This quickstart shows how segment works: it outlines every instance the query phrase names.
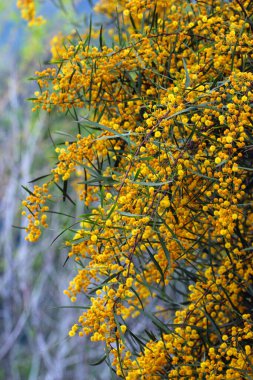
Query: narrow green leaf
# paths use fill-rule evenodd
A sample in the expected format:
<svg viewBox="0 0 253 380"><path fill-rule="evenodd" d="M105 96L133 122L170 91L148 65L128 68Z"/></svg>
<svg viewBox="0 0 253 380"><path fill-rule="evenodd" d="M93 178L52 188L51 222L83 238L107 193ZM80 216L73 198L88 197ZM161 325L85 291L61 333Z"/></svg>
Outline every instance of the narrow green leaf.
<svg viewBox="0 0 253 380"><path fill-rule="evenodd" d="M170 254L163 239L159 233L158 236L158 237L162 246L163 249L168 262L169 268L171 264L171 262Z"/></svg>
<svg viewBox="0 0 253 380"><path fill-rule="evenodd" d="M159 187L166 184L174 182L172 180L161 182L153 182L137 181L131 180L128 182L130 182L136 185L145 186L150 187L148 186L155 187Z"/></svg>
<svg viewBox="0 0 253 380"><path fill-rule="evenodd" d="M94 366L96 366L102 363L106 360L107 356L106 353L103 357L102 355L102 358L99 359L95 362L89 362L89 365Z"/></svg>
<svg viewBox="0 0 253 380"><path fill-rule="evenodd" d="M118 132L108 127L90 120L86 119L84 121L85 126L88 126L90 128L100 130L104 130L114 134L114 135L119 137L123 140L126 141L127 144L130 145L130 140L125 135Z"/></svg>
<svg viewBox="0 0 253 380"><path fill-rule="evenodd" d="M62 231L55 237L50 245L51 247L55 241L63 234L67 231L69 230L74 226L80 223L78 222L75 223L70 226L66 228Z"/></svg>
<svg viewBox="0 0 253 380"><path fill-rule="evenodd" d="M183 60L183 63L186 77L185 86L186 88L190 87L190 83L191 83L190 77L187 67L185 58L181 59Z"/></svg>
<svg viewBox="0 0 253 380"><path fill-rule="evenodd" d="M63 193L63 197L64 199L67 198L75 207L76 205L76 204L70 197L66 192L66 189L62 188L55 182L54 183L59 190Z"/></svg>
<svg viewBox="0 0 253 380"><path fill-rule="evenodd" d="M123 270L120 271L111 275L102 282L101 284L89 291L89 295L90 295L97 291L97 290L102 288L102 287L113 279L117 277L119 274L123 272Z"/></svg>
<svg viewBox="0 0 253 380"><path fill-rule="evenodd" d="M100 28L99 39L100 51L104 50L103 49L103 27L102 24Z"/></svg>
<svg viewBox="0 0 253 380"><path fill-rule="evenodd" d="M35 196L35 194L26 187L22 185L21 186L22 188L31 195Z"/></svg>
<svg viewBox="0 0 253 380"><path fill-rule="evenodd" d="M161 278L164 284L164 274L162 270L162 269L157 261L154 257L154 255L147 246L145 246L150 258L159 272L161 276ZM168 258L167 259L168 261Z"/></svg>

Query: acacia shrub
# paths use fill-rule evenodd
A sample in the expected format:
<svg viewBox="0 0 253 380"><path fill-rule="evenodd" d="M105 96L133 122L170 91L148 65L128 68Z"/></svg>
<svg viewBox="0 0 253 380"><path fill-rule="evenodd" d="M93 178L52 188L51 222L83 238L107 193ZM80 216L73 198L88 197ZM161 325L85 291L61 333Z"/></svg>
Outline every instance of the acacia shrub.
<svg viewBox="0 0 253 380"><path fill-rule="evenodd" d="M102 341L105 346L105 359L119 377L127 380L151 378L198 379L244 379L252 377L252 252L252 125L252 50L253 6L250 0L177 1L125 0L110 2L103 0L94 8L110 17L112 45L106 44L102 26L98 34L98 44L94 47L92 30L82 35L77 33L65 38L61 36L55 39L51 65L36 74L40 90L35 93L34 108L50 112L54 109L72 115L75 127L70 126L71 138L63 145L56 147L58 158L49 180L41 186L36 185L23 203L28 220L27 241L36 241L48 223L51 207L56 201L54 188L60 189L67 208L80 203L84 212L61 233L69 250L68 256L80 267L65 293L72 301L83 300L84 309L68 335L89 335L92 341Z"/></svg>

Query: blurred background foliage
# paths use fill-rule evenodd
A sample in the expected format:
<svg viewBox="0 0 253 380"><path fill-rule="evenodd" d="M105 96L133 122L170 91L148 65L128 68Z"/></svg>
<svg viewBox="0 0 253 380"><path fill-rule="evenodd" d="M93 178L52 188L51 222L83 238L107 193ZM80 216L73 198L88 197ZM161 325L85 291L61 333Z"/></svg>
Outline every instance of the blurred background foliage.
<svg viewBox="0 0 253 380"><path fill-rule="evenodd" d="M49 173L49 169L56 160L53 143L65 140L63 134L73 130L73 121L57 114L51 115L32 113L32 104L27 100L37 89L33 81L28 79L50 58L50 40L60 32L69 33L75 28L83 32L90 17L92 3L88 1L46 1L41 4L39 11L48 21L44 26L28 28L26 22L22 20L16 6L16 0L2 1L0 3L0 133L0 174L1 178L0 191L0 321L0 380L33 380L104 379L108 378L107 367L102 364L100 368L88 365L103 355L95 344L89 349L85 339L77 345L75 339L68 339L68 331L78 312L61 292L68 284L74 264L63 266L67 253L59 243L50 245L59 232L58 218L52 223L53 227L39 243L32 245L26 242L19 210L25 193L20 184L25 186L35 178ZM66 312L64 306L71 307Z"/></svg>

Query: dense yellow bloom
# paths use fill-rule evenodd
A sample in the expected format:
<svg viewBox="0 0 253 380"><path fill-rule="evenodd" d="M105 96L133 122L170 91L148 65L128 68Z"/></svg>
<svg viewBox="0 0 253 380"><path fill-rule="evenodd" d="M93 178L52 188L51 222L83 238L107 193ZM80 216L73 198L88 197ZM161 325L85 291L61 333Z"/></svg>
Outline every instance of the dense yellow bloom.
<svg viewBox="0 0 253 380"><path fill-rule="evenodd" d="M37 25L41 25L46 22L42 16L37 16L36 14L36 10L35 1L33 0L18 0L17 3L17 7L20 9L22 18L26 20L27 21L29 26Z"/></svg>
<svg viewBox="0 0 253 380"><path fill-rule="evenodd" d="M71 184L77 201L84 206L85 212L69 230L69 254L81 267L65 292L73 302L85 292L91 303L70 331L70 335L90 335L92 341L105 342L118 375L126 379L242 379L252 376L252 314L247 312L253 300L252 289L253 270L252 247L252 183L249 176L252 155L253 47L251 14L253 10L253 2L211 0L191 2L166 0L154 2L150 0L123 0L110 2L103 0L95 8L112 18L123 17L125 27L121 30L113 29L114 49L102 44L92 48L89 36L72 36L71 41L59 35L52 42L52 53L57 65L36 73L41 91L35 93L34 107L51 112L54 108L72 114L79 129L75 138L56 148L58 159L48 184L35 188L24 203L28 211L28 240L35 241L39 238L41 226L46 227L45 215L54 183L70 201L65 184ZM140 321L143 325L143 336L137 339L131 332ZM185 302L181 304L171 296L177 287ZM155 328L150 333L143 317L147 317Z"/></svg>

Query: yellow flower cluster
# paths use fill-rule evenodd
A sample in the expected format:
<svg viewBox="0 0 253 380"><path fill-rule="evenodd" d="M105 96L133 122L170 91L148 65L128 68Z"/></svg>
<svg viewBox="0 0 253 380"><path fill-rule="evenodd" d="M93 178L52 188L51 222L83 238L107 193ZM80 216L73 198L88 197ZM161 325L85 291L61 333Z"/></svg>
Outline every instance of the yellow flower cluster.
<svg viewBox="0 0 253 380"><path fill-rule="evenodd" d="M53 181L41 188L35 187L24 204L29 211L28 240L35 241L40 233L37 227L42 221L48 197L48 187L55 182L60 188L69 183L86 212L78 219L78 227L68 229L71 236L66 242L71 256L81 267L65 292L74 303L84 292L91 303L68 334L90 335L92 341L104 342L119 376L127 380L142 379L243 379L252 377L253 354L251 349L253 337L251 304L253 300L252 285L253 273L252 240L252 180L249 175L252 169L253 37L252 4L251 0L211 0L190 2L183 0L174 1L124 0L109 2L103 0L95 7L117 21L113 34L114 48L104 46L102 34L97 47L90 46L90 35L65 40L60 35L52 43L55 66L36 73L41 92L36 92L35 109L40 108L50 112L55 108L74 116L78 133L75 138L56 148L58 161L52 171ZM184 298L181 303L171 296L173 289ZM140 324L142 330L138 336L135 327Z"/></svg>
<svg viewBox="0 0 253 380"><path fill-rule="evenodd" d="M37 241L41 234L41 227L48 228L47 221L47 215L45 214L50 208L46 205L46 201L51 198L51 194L48 194L48 184L43 184L43 187L34 186L33 192L30 192L29 196L21 203L26 210L21 212L23 216L27 216L28 220L28 224L26 230L27 233L26 240L33 242Z"/></svg>
<svg viewBox="0 0 253 380"><path fill-rule="evenodd" d="M36 14L36 10L35 1L33 0L18 0L17 3L17 7L20 9L22 18L26 20L27 21L29 26L38 26L43 24L46 22L44 18L41 16L37 16Z"/></svg>

